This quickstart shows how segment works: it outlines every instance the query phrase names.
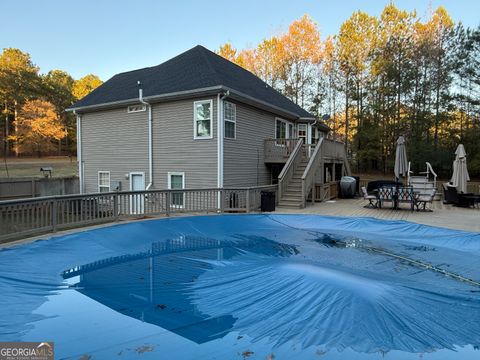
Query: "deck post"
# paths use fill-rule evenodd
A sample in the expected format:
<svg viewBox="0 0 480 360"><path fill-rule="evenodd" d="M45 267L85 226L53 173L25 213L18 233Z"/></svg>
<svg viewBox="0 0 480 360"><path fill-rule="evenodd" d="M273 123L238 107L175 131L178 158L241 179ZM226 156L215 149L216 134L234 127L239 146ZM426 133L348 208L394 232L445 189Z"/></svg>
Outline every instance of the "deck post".
<svg viewBox="0 0 480 360"><path fill-rule="evenodd" d="M118 192L116 192L113 196L113 206L114 216L114 220L116 223L119 219L119 211Z"/></svg>
<svg viewBox="0 0 480 360"><path fill-rule="evenodd" d="M218 200L219 207L218 209L219 213L223 213L224 211L224 200L223 202L224 196L224 191L222 187L217 193L219 197L219 202Z"/></svg>
<svg viewBox="0 0 480 360"><path fill-rule="evenodd" d="M247 188L246 193L246 213L249 213L250 211L250 190L251 189Z"/></svg>
<svg viewBox="0 0 480 360"><path fill-rule="evenodd" d="M55 232L57 231L57 203L56 199L53 199L51 202L51 207L52 207L51 211L52 221L52 231Z"/></svg>
<svg viewBox="0 0 480 360"><path fill-rule="evenodd" d="M170 214L170 206L171 196L170 191L167 191L166 194L166 216L169 216Z"/></svg>

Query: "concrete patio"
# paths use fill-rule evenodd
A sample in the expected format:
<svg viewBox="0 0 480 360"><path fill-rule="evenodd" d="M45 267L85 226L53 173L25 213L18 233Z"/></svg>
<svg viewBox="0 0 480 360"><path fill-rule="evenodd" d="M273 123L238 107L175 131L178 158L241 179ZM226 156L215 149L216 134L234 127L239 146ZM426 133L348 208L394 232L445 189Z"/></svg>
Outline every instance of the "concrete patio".
<svg viewBox="0 0 480 360"><path fill-rule="evenodd" d="M356 199L339 199L313 204L308 204L306 208L302 209L297 209L277 208L276 213L292 213L314 214L332 216L371 217L388 220L402 220L414 222L421 224L476 232L480 232L480 209L476 208L461 208L450 205L445 205L440 201L434 201L432 207L433 212L415 211L411 212L405 204L401 205L401 210L392 210L388 203L383 209L364 207L369 203L362 198Z"/></svg>

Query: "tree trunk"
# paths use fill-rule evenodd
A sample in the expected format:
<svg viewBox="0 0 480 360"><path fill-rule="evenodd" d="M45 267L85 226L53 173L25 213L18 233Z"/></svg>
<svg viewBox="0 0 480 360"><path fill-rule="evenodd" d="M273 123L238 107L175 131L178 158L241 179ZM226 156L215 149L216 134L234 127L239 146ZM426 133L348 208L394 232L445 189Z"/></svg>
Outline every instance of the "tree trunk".
<svg viewBox="0 0 480 360"><path fill-rule="evenodd" d="M9 125L8 106L6 101L5 103L5 155L6 157L9 156L9 150L10 145L9 136L9 129L10 123Z"/></svg>
<svg viewBox="0 0 480 360"><path fill-rule="evenodd" d="M17 122L18 110L17 108L18 104L16 100L14 102L14 132L16 137L18 134L18 127ZM18 157L19 155L18 139L15 140L14 148L15 156Z"/></svg>
<svg viewBox="0 0 480 360"><path fill-rule="evenodd" d="M347 72L346 76L345 93L345 145L347 156L348 154L348 149L349 149L348 145L348 141L349 121L349 93L348 89L349 83L349 75Z"/></svg>

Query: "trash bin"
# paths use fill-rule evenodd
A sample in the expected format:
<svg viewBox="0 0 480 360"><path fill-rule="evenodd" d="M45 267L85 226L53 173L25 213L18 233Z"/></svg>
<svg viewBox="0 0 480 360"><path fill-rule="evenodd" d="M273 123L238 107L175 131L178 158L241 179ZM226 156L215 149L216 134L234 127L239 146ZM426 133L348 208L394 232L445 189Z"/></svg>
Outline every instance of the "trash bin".
<svg viewBox="0 0 480 360"><path fill-rule="evenodd" d="M355 178L348 176L344 176L341 178L340 185L340 194L339 194L341 198L353 198L355 194L356 188L356 182Z"/></svg>
<svg viewBox="0 0 480 360"><path fill-rule="evenodd" d="M261 211L264 212L268 212L275 211L275 192L271 191L262 191L261 194Z"/></svg>

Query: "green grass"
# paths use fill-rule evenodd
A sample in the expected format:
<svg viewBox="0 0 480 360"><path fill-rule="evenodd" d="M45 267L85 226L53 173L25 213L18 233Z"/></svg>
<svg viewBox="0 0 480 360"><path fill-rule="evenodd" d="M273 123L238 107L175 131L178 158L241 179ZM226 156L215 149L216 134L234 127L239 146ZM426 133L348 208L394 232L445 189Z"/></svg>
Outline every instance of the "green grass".
<svg viewBox="0 0 480 360"><path fill-rule="evenodd" d="M1 158L0 161L0 179L8 178L39 177L44 177L40 169L42 167L53 167L52 177L63 177L78 176L78 168L76 158L70 158L63 156L58 157L28 158L7 158L5 163L5 159Z"/></svg>

